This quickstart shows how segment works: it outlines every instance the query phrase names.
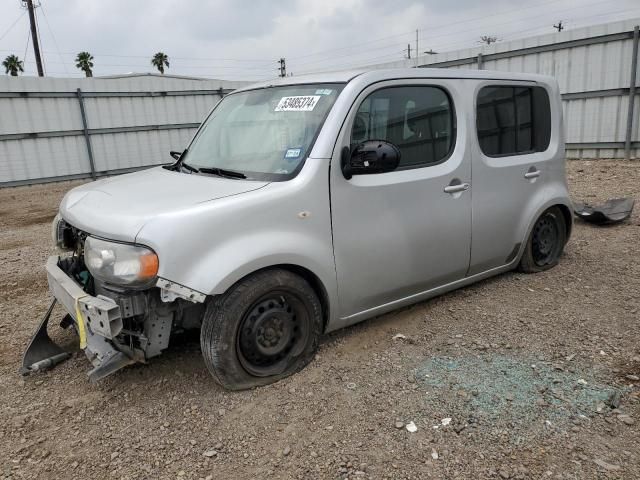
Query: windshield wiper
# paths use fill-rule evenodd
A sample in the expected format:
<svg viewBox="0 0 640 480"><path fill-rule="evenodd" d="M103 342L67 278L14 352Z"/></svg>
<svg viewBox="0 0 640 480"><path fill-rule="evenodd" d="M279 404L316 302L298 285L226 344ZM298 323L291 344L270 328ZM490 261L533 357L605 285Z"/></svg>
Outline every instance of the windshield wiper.
<svg viewBox="0 0 640 480"><path fill-rule="evenodd" d="M179 162L179 166L184 168L194 173L198 173L199 171L199 169L188 164L182 161L183 162Z"/></svg>
<svg viewBox="0 0 640 480"><path fill-rule="evenodd" d="M223 177L227 177L234 178L243 179L247 178L245 174L240 172L231 170L223 169L216 167L201 167L199 170L200 173L211 174Z"/></svg>

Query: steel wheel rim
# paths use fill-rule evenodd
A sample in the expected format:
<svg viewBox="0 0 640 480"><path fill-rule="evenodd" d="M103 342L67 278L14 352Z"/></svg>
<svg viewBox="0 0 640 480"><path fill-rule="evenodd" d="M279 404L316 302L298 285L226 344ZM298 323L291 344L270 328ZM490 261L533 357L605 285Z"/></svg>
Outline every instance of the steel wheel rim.
<svg viewBox="0 0 640 480"><path fill-rule="evenodd" d="M559 250L560 228L555 215L547 214L538 220L534 228L532 239L532 253L534 262L541 267L552 263L556 260Z"/></svg>
<svg viewBox="0 0 640 480"><path fill-rule="evenodd" d="M237 352L241 365L251 375L262 377L276 375L284 372L289 367L296 356L303 350L308 338L310 317L303 301L295 294L285 291L273 291L261 297L249 307L241 320L236 343Z"/></svg>

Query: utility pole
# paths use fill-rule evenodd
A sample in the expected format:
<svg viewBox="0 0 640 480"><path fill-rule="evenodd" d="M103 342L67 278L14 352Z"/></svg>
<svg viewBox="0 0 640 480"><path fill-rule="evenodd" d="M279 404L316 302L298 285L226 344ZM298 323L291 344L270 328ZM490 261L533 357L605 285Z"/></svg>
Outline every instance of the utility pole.
<svg viewBox="0 0 640 480"><path fill-rule="evenodd" d="M35 13L34 9L33 0L23 0L23 3L27 2L26 3L29 15L31 32L31 36L33 44L34 50L34 54L36 62L38 74L39 77L44 77L44 73L40 50L36 24Z"/></svg>
<svg viewBox="0 0 640 480"><path fill-rule="evenodd" d="M409 42L407 45L407 57L405 58L410 59L411 59L411 46Z"/></svg>
<svg viewBox="0 0 640 480"><path fill-rule="evenodd" d="M279 69L279 76L282 77L286 77L286 62L285 58L281 58L276 62L280 64Z"/></svg>
<svg viewBox="0 0 640 480"><path fill-rule="evenodd" d="M416 60L417 60L419 53L419 31L420 30L416 29L416 33L415 50L415 54ZM417 66L417 63L416 64Z"/></svg>
<svg viewBox="0 0 640 480"><path fill-rule="evenodd" d="M561 32L564 28L564 26L562 22L563 21L559 21L557 25L554 24L553 27L559 32Z"/></svg>

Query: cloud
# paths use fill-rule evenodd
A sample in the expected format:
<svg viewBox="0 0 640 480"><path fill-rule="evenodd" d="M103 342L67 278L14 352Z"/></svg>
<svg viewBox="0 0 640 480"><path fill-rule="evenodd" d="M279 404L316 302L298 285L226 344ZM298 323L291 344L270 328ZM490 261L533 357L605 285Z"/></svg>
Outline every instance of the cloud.
<svg viewBox="0 0 640 480"><path fill-rule="evenodd" d="M47 73L55 75L82 75L74 66L75 53L85 49L95 56L95 75L152 70L149 59L157 50L169 54L171 65L169 73L223 78L254 79L275 76L278 58L286 56L288 71L298 74L332 68L345 68L363 64L403 59L409 43L415 56L415 29L420 28L420 49L447 50L473 46L481 34L495 35L504 39L553 31L551 25L562 18L571 27L640 15L640 7L635 0L617 0L614 5L589 0L495 0L491 2L472 0L336 0L162 0L146 1L118 0L98 1L76 0L40 0L43 6L38 15ZM0 57L12 53L24 58L28 29L28 22L26 14L0 42ZM0 37L20 13L19 1L0 3ZM26 73L34 74L33 53L27 50Z"/></svg>

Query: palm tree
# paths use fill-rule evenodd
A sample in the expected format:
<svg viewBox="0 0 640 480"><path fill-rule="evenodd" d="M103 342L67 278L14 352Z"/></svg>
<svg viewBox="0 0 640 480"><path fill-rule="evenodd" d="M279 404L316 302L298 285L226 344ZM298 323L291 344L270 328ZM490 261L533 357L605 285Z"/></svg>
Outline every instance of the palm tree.
<svg viewBox="0 0 640 480"><path fill-rule="evenodd" d="M164 67L169 67L169 59L166 54L162 52L158 52L152 57L151 64L158 69L161 74L164 74Z"/></svg>
<svg viewBox="0 0 640 480"><path fill-rule="evenodd" d="M76 67L85 72L86 77L92 77L92 69L94 65L93 62L93 56L89 52L83 51L78 53L76 59L75 58L76 63Z"/></svg>
<svg viewBox="0 0 640 480"><path fill-rule="evenodd" d="M18 76L18 72L24 72L23 60L21 62L16 55L8 55L5 59L2 64L5 69L5 73L14 76Z"/></svg>

